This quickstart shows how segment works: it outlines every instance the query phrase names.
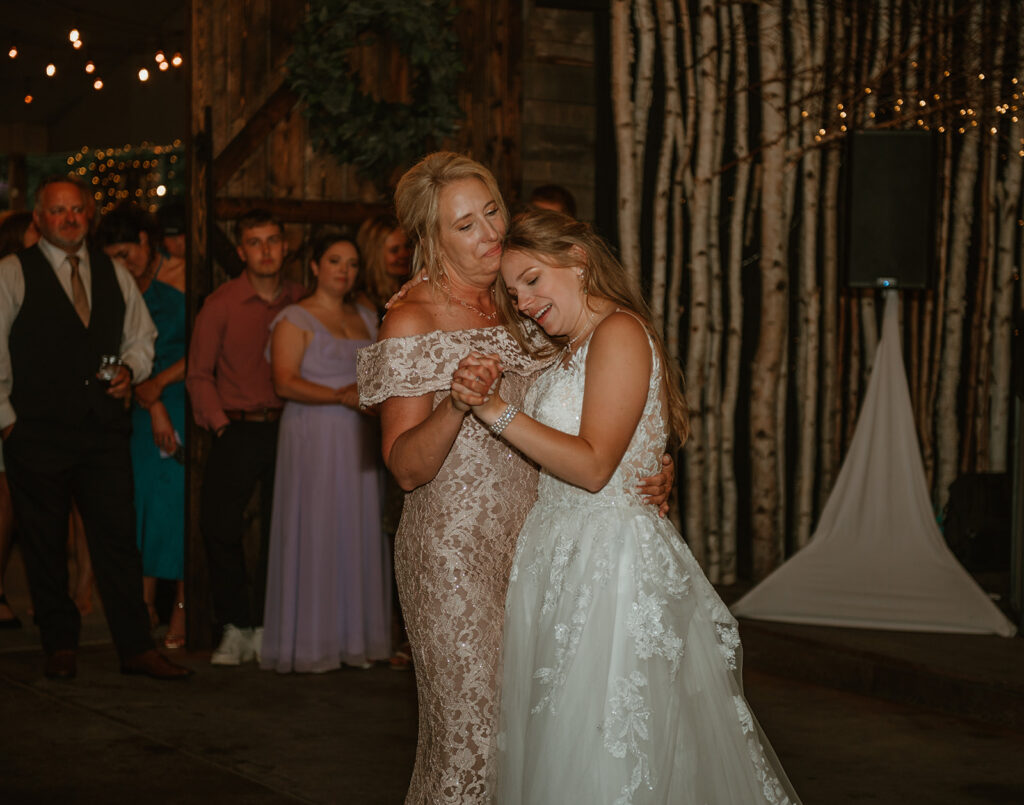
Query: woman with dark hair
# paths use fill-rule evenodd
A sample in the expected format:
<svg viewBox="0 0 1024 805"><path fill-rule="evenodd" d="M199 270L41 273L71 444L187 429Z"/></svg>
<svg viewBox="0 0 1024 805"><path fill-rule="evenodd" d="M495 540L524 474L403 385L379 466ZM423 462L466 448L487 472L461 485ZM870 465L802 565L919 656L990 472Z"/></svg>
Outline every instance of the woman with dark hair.
<svg viewBox="0 0 1024 805"><path fill-rule="evenodd" d="M356 383L356 350L372 343L378 330L375 313L351 300L359 268L359 253L352 239L336 231L324 233L313 242L311 268L317 283L311 296L282 310L272 323L269 353L275 392L286 401L280 423L268 562L261 667L282 672L324 672L348 665L367 669L373 661L390 657L390 557L380 522L377 438L373 423L360 408Z"/></svg>
<svg viewBox="0 0 1024 805"><path fill-rule="evenodd" d="M151 378L135 387L131 444L137 520L137 538L143 562L143 594L154 627L158 621L155 605L157 579L175 580L176 584L174 603L163 647L177 649L185 645L184 578L184 477L182 437L185 431L185 353L186 347L184 277L182 260L164 256L159 249L160 231L154 218L132 203L117 207L101 219L96 234L97 243L111 259L120 260L134 276L158 332Z"/></svg>

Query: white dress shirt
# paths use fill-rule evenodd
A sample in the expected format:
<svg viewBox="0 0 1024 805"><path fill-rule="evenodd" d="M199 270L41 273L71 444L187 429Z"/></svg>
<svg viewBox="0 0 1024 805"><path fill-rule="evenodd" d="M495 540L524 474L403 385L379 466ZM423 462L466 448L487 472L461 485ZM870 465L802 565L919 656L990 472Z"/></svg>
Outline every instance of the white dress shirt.
<svg viewBox="0 0 1024 805"><path fill-rule="evenodd" d="M151 372L157 331L133 276L121 263L114 261L116 278L125 302L125 310L119 354L121 358L132 370L134 384L145 380ZM25 291L24 277L20 260L13 254L0 259L0 430L17 421L16 413L10 402L10 395L13 383L9 346L10 331L23 303ZM68 298L72 299L71 268L67 252L44 239L39 240L39 247L49 263ZM87 248L83 242L77 253L79 260L79 272L92 310L91 268Z"/></svg>

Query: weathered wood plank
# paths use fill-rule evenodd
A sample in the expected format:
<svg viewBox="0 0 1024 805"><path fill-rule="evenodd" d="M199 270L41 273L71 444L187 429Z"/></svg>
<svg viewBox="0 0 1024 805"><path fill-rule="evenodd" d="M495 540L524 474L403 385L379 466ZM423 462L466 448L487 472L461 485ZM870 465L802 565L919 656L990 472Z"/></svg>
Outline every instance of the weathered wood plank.
<svg viewBox="0 0 1024 805"><path fill-rule="evenodd" d="M265 209L283 222L303 222L325 224L358 224L368 217L387 212L390 206L385 203L377 203L300 199L237 197L218 197L215 202L215 215L220 220L234 220L252 208Z"/></svg>
<svg viewBox="0 0 1024 805"><path fill-rule="evenodd" d="M257 147L263 146L277 124L288 117L299 99L283 80L239 131L217 156L214 166L214 180L217 191L222 190Z"/></svg>

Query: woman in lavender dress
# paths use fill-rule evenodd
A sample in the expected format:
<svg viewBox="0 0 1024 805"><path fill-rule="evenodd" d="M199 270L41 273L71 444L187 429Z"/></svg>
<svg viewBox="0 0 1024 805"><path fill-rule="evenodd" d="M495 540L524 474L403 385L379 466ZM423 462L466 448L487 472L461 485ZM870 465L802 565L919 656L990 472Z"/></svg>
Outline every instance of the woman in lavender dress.
<svg viewBox="0 0 1024 805"><path fill-rule="evenodd" d="M272 518L261 667L282 672L324 672L346 665L362 667L390 656L390 561L380 519L376 429L360 409L356 384L356 351L374 342L378 330L375 313L350 301L359 266L358 250L352 240L332 232L314 242L311 267L318 281L310 297L283 310L271 325L270 356L276 392L286 401L280 427Z"/></svg>

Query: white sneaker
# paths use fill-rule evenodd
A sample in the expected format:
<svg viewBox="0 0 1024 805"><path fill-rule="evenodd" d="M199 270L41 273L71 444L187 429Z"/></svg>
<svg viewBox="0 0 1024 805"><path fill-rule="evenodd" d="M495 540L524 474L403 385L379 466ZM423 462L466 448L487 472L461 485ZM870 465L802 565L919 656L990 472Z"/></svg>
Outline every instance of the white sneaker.
<svg viewBox="0 0 1024 805"><path fill-rule="evenodd" d="M255 628L252 635L251 644L255 662L258 664L261 659L262 640L263 636L264 628L261 626Z"/></svg>
<svg viewBox="0 0 1024 805"><path fill-rule="evenodd" d="M252 641L252 629L240 629L229 623L224 628L222 639L217 649L212 653L210 661L212 665L227 666L237 666L252 659L254 655Z"/></svg>

